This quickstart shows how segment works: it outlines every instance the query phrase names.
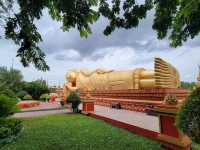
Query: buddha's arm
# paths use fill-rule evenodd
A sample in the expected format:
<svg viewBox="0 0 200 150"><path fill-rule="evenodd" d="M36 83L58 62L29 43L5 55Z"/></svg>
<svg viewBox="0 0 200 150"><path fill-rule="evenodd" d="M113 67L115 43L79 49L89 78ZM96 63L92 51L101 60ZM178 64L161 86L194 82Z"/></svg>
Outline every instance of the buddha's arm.
<svg viewBox="0 0 200 150"><path fill-rule="evenodd" d="M70 83L65 84L66 88L70 91L75 91L79 88L77 87L71 86L73 85L69 82Z"/></svg>

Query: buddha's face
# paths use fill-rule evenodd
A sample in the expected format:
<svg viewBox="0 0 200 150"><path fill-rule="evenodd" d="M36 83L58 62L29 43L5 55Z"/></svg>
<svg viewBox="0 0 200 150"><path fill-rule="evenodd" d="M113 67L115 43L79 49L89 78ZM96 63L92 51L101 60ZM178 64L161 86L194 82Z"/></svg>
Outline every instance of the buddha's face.
<svg viewBox="0 0 200 150"><path fill-rule="evenodd" d="M77 76L75 72L74 71L70 71L67 75L67 77L66 77L68 82L75 83L76 82L76 78Z"/></svg>

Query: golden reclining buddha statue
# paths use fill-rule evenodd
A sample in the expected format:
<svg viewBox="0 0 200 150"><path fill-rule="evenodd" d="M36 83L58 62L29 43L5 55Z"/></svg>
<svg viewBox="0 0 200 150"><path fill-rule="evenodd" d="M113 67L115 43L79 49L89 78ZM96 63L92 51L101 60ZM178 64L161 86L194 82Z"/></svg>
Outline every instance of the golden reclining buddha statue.
<svg viewBox="0 0 200 150"><path fill-rule="evenodd" d="M155 61L154 70L146 70L143 68L137 68L133 70L123 71L108 70L102 69L97 69L92 71L86 70L73 70L69 71L66 75L65 87L70 91L71 90L81 90L85 91L104 90L121 90L134 89L155 88L176 88L180 86L180 82L179 75L178 71L170 64L160 58L155 58Z"/></svg>

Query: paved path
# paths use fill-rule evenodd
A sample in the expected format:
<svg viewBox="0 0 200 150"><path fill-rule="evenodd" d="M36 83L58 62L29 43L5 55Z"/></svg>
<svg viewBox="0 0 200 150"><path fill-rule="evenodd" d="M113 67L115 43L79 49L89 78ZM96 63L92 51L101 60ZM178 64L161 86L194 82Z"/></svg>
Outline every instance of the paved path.
<svg viewBox="0 0 200 150"><path fill-rule="evenodd" d="M156 132L160 132L159 127L159 121L158 117L152 116L146 114L141 112L137 112L121 109L115 109L107 107L95 105L95 109L94 114L95 114L109 118L126 123L142 128Z"/></svg>
<svg viewBox="0 0 200 150"><path fill-rule="evenodd" d="M121 109L115 109L107 107L96 105L95 104L95 109L94 114L96 114L102 116L119 121L136 126L142 128L156 132L160 132L159 126L159 122L158 117L152 116L150 116L146 114L141 112L137 112ZM56 103L40 103L42 104L38 107L26 109L23 110L35 110L32 112L23 112L14 114L13 117L22 118L28 117L41 116L53 114L62 114L72 112L68 109L65 109L49 110L44 111L44 108L45 109L57 108L61 108L60 104ZM43 111L36 111L34 111L38 109L42 109ZM82 105L81 106L80 104L79 109L82 109Z"/></svg>
<svg viewBox="0 0 200 150"><path fill-rule="evenodd" d="M41 116L55 114L63 114L71 112L69 109L63 109L59 110L55 110L41 111L28 112L16 113L11 117L20 118L25 118L30 117Z"/></svg>
<svg viewBox="0 0 200 150"><path fill-rule="evenodd" d="M20 110L23 112L16 113L12 116L18 118L32 117L37 116L41 116L55 114L62 114L72 112L68 109L64 108L62 108L59 102L47 103L49 102L40 102L40 105L39 106L25 109Z"/></svg>

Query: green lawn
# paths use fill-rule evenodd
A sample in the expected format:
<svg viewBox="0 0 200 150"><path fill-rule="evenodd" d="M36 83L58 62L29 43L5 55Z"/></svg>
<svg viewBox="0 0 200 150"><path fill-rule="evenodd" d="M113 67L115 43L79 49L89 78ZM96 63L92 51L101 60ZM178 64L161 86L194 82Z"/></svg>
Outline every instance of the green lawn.
<svg viewBox="0 0 200 150"><path fill-rule="evenodd" d="M38 117L27 119L23 121L25 129L21 135L17 139L14 143L7 145L0 149L1 150L162 150L159 143L145 138L140 136L135 135L123 129L118 128L110 125L102 121L91 118L86 116L80 115L74 115L71 114L67 115L54 115L42 117Z"/></svg>
<svg viewBox="0 0 200 150"><path fill-rule="evenodd" d="M158 142L154 141L148 139L131 133L123 129L118 128L108 124L102 121L91 118L86 116L80 115L68 114L70 115L53 115L49 116L37 117L22 120L25 128L22 134L18 137L16 141L1 148L0 150L163 150ZM193 144L194 150L200 150L200 146Z"/></svg>
<svg viewBox="0 0 200 150"><path fill-rule="evenodd" d="M192 150L200 150L200 145L194 144L192 146Z"/></svg>

